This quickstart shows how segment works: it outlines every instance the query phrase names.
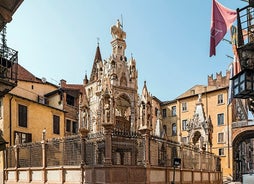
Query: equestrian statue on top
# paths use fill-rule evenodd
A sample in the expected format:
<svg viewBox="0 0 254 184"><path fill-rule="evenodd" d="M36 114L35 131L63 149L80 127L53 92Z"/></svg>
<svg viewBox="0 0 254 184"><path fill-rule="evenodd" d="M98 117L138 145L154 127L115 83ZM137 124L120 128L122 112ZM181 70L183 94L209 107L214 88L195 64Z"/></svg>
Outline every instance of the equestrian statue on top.
<svg viewBox="0 0 254 184"><path fill-rule="evenodd" d="M115 39L119 39L123 40L126 39L126 31L125 33L122 29L123 27L118 18L116 25L113 25L111 28L111 34L114 40Z"/></svg>

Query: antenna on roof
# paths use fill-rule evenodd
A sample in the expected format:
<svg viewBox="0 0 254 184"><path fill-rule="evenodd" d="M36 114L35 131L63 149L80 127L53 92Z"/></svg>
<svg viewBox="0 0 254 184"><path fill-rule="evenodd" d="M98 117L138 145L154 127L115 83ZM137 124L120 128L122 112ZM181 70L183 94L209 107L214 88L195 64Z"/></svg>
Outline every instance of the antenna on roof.
<svg viewBox="0 0 254 184"><path fill-rule="evenodd" d="M60 83L56 80L52 78L49 78L57 84L55 85L60 85Z"/></svg>
<svg viewBox="0 0 254 184"><path fill-rule="evenodd" d="M45 77L42 77L41 79L43 83L46 83L47 81Z"/></svg>

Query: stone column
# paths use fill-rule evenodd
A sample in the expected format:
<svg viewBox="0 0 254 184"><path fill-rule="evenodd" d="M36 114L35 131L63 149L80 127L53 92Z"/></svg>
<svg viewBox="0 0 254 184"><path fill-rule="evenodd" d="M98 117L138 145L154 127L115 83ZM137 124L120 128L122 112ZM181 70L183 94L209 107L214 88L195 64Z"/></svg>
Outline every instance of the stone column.
<svg viewBox="0 0 254 184"><path fill-rule="evenodd" d="M85 178L84 173L84 165L88 164L86 162L86 139L85 139L87 136L89 132L89 130L84 127L83 127L79 129L81 144L81 159L80 163L81 171L81 183L84 183Z"/></svg>
<svg viewBox="0 0 254 184"><path fill-rule="evenodd" d="M145 166L150 166L150 141L149 143L150 139L150 131L152 130L146 127L139 129L140 132L145 140L145 148L144 152L145 151L143 159L143 162Z"/></svg>
<svg viewBox="0 0 254 184"><path fill-rule="evenodd" d="M81 165L85 165L86 163L86 158L85 160L86 156L86 139L85 139L87 136L89 132L89 130L83 127L84 128L80 128L79 130L81 143Z"/></svg>
<svg viewBox="0 0 254 184"><path fill-rule="evenodd" d="M19 165L19 149L20 139L18 134L16 134L15 143L14 147L15 161L16 159L15 165L16 171L15 176L17 182L18 180L18 173L17 168L21 167Z"/></svg>
<svg viewBox="0 0 254 184"><path fill-rule="evenodd" d="M105 145L105 159L104 164L107 165L112 165L112 136L113 124L109 123L103 123L102 125L104 128Z"/></svg>
<svg viewBox="0 0 254 184"><path fill-rule="evenodd" d="M43 182L45 183L47 181L46 170L47 165L46 158L46 144L45 146L46 138L46 130L45 128L42 132L42 139L41 143L42 149L42 160L43 176Z"/></svg>

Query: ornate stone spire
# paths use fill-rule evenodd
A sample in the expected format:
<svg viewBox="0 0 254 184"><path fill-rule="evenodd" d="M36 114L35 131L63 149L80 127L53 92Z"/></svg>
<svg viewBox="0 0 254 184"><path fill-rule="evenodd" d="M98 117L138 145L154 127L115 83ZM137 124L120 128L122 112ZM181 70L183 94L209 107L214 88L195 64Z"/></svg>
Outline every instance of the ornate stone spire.
<svg viewBox="0 0 254 184"><path fill-rule="evenodd" d="M196 104L196 108L193 117L193 119L189 120L188 124L189 138L190 143L191 143L194 145L198 144L200 149L208 150L209 147L211 147L211 134L213 130L210 118L211 117L207 118L206 119L203 107L202 98L201 94L198 95L198 100Z"/></svg>
<svg viewBox="0 0 254 184"><path fill-rule="evenodd" d="M100 48L98 43L98 47L97 45L95 56L93 65L92 70L90 77L90 82L92 82L98 79L98 63L103 61L102 60L100 49Z"/></svg>
<svg viewBox="0 0 254 184"><path fill-rule="evenodd" d="M116 60L121 61L127 61L127 58L125 56L126 43L125 41L126 37L126 33L122 30L122 26L119 20L118 19L116 25L111 26L111 33L113 40L111 43L113 48L113 56Z"/></svg>

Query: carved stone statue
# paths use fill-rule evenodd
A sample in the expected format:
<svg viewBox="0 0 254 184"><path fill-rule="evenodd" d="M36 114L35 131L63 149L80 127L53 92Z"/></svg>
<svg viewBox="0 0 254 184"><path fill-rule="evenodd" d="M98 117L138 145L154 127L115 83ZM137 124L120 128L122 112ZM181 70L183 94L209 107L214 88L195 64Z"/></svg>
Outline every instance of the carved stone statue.
<svg viewBox="0 0 254 184"><path fill-rule="evenodd" d="M202 94L198 94L198 102L201 102L202 100Z"/></svg>
<svg viewBox="0 0 254 184"><path fill-rule="evenodd" d="M82 125L83 127L87 127L87 110L85 109L82 113Z"/></svg>
<svg viewBox="0 0 254 184"><path fill-rule="evenodd" d="M122 39L122 40L126 38L126 33L122 30L122 26L119 20L118 19L116 25L113 25L111 28L111 32L113 39Z"/></svg>
<svg viewBox="0 0 254 184"><path fill-rule="evenodd" d="M120 22L118 18L116 25L117 27L121 29L122 28L122 24Z"/></svg>
<svg viewBox="0 0 254 184"><path fill-rule="evenodd" d="M105 107L105 119L106 123L109 123L110 121L110 108L109 104L106 104Z"/></svg>

